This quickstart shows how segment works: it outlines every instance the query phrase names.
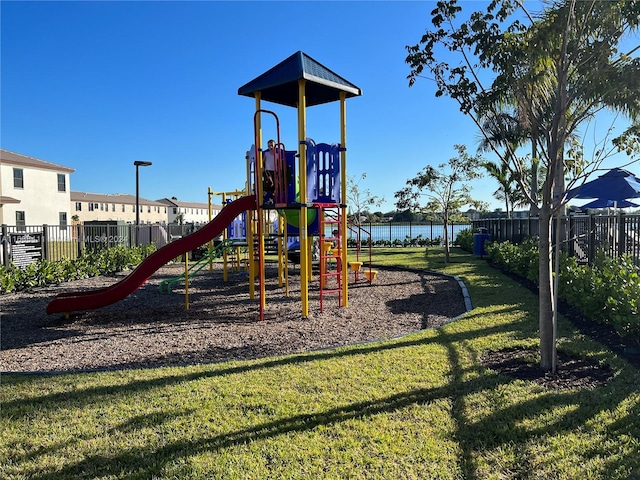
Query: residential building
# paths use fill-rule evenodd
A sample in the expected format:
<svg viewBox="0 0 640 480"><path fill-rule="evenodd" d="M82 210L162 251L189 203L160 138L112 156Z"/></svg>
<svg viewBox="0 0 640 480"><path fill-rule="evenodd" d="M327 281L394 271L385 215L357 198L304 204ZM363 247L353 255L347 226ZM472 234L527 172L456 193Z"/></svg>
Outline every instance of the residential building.
<svg viewBox="0 0 640 480"><path fill-rule="evenodd" d="M18 227L30 225L58 225L65 226L72 223L82 223L92 221L99 221L125 223L136 223L136 196L128 194L105 194L74 191L70 190L70 175L75 169L5 150L0 148L0 223ZM207 203L179 201L176 197L160 199L156 201L138 197L140 224L178 224L199 226L209 222L209 207ZM212 219L221 211L222 205L212 204ZM269 215L275 219L278 214L272 210Z"/></svg>
<svg viewBox="0 0 640 480"><path fill-rule="evenodd" d="M56 225L67 226L70 221L70 175L74 169L3 149L0 149L0 224L14 225L19 228L26 225Z"/></svg>
<svg viewBox="0 0 640 480"><path fill-rule="evenodd" d="M157 201L167 206L167 223L189 224L200 225L210 222L208 203L187 202L181 201L175 197L160 199ZM212 203L211 219L215 218L223 206Z"/></svg>
<svg viewBox="0 0 640 480"><path fill-rule="evenodd" d="M136 223L136 195L122 194L102 194L72 191L70 197L72 219L76 222L99 221L112 221L130 223ZM168 223L168 209L166 204L160 202L138 197L140 224L159 223Z"/></svg>

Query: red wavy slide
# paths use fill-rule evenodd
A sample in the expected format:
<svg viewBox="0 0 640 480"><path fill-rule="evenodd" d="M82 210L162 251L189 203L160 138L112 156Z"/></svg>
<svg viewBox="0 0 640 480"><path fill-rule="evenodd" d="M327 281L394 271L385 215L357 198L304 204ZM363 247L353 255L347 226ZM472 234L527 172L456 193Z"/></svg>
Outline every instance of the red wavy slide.
<svg viewBox="0 0 640 480"><path fill-rule="evenodd" d="M255 196L244 196L225 206L211 222L199 230L174 242L169 243L149 256L129 275L120 281L108 287L104 288L81 292L68 292L57 295L48 305L46 310L48 314L96 309L109 305L123 299L143 285L154 272L173 259L204 244L222 233L235 217L247 210L256 209Z"/></svg>

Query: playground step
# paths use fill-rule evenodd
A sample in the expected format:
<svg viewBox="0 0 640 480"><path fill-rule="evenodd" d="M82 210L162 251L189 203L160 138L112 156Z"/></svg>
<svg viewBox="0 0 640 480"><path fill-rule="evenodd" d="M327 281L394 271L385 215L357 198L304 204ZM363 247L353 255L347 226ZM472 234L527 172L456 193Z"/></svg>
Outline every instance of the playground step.
<svg viewBox="0 0 640 480"><path fill-rule="evenodd" d="M278 237L274 236L264 236L264 249L265 253L272 254L278 254ZM254 243L254 248L257 253L258 250L258 243L256 240Z"/></svg>
<svg viewBox="0 0 640 480"><path fill-rule="evenodd" d="M327 294L340 294L342 293L342 289L340 288L338 289L323 289L323 293L326 295Z"/></svg>

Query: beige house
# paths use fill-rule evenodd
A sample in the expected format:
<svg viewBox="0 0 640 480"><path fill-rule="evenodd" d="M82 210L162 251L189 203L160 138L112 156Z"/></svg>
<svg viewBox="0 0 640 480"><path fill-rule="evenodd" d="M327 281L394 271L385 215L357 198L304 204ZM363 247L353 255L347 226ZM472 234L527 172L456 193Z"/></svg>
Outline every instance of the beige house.
<svg viewBox="0 0 640 480"><path fill-rule="evenodd" d="M101 194L73 191L70 196L72 221L77 222L98 221L115 221L129 223L136 223L136 196L127 194ZM157 223L166 224L167 220L168 208L166 204L160 202L138 198L140 224L153 224Z"/></svg>
<svg viewBox="0 0 640 480"><path fill-rule="evenodd" d="M164 198L157 201L167 206L167 223L173 223L201 225L209 223L209 208L207 203L188 202L180 201L175 197L170 198ZM212 204L211 219L215 218L223 206Z"/></svg>
<svg viewBox="0 0 640 480"><path fill-rule="evenodd" d="M74 169L6 150L0 148L0 223L19 227L29 225L59 225L64 226L75 223L94 221L136 223L136 196L127 194L104 194L75 191L70 191L70 175ZM202 225L209 222L209 208L207 203L179 201L174 197L156 201L143 198L138 198L140 224L168 224L176 223ZM221 209L222 205L212 205L211 218L215 218Z"/></svg>
<svg viewBox="0 0 640 480"><path fill-rule="evenodd" d="M70 175L74 169L3 149L0 149L0 224L14 225L19 228L26 225L57 225L66 226L70 221Z"/></svg>

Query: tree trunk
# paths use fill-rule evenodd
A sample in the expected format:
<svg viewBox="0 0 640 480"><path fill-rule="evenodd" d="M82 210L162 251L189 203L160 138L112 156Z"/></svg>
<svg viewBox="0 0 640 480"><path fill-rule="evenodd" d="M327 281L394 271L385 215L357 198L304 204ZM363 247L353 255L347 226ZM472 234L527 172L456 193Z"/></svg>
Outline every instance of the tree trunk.
<svg viewBox="0 0 640 480"><path fill-rule="evenodd" d="M541 367L544 371L548 372L552 371L555 364L555 358L556 352L554 336L553 319L554 306L553 297L552 261L551 224L551 212L548 205L544 205L540 212L539 222L539 318Z"/></svg>
<svg viewBox="0 0 640 480"><path fill-rule="evenodd" d="M443 216L444 238L445 261L445 264L448 264L450 259L449 237L448 230L448 215L446 212Z"/></svg>
<svg viewBox="0 0 640 480"><path fill-rule="evenodd" d="M537 149L538 135L537 130L539 129L537 118L532 130L532 136L531 143L532 147L531 158L531 185L530 189L531 203L530 213L536 213L538 202L538 183L539 165Z"/></svg>

